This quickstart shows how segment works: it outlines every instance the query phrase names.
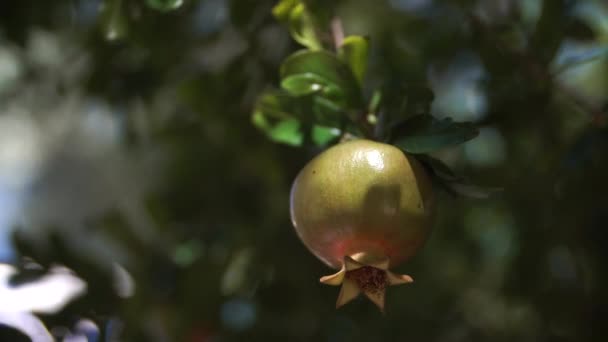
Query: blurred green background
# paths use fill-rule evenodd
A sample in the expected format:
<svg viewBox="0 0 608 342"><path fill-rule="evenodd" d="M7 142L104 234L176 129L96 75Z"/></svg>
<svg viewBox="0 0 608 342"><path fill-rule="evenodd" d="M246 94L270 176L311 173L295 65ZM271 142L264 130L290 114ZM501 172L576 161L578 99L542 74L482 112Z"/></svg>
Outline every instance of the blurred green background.
<svg viewBox="0 0 608 342"><path fill-rule="evenodd" d="M296 174L321 149L309 146L295 148L272 143L250 123L255 100L264 90L278 85L278 67L284 58L299 47L271 14L275 0L20 0L0 3L0 262L0 341L47 341L51 334L56 341L547 341L604 341L608 339L608 58L608 5L602 0L345 0L333 2L347 32L371 37L370 88L387 81L397 93L411 85L428 85L434 92L433 115L478 123L482 134L461 146L439 151L434 155L478 184L504 187L503 193L486 200L461 199L438 192L441 203L434 231L423 251L396 271L413 275L415 284L389 289L385 316L362 298L336 311L337 288L320 285L317 278L332 272L306 250L292 229L288 211L289 187ZM61 302L51 308L42 304L48 300Z"/></svg>

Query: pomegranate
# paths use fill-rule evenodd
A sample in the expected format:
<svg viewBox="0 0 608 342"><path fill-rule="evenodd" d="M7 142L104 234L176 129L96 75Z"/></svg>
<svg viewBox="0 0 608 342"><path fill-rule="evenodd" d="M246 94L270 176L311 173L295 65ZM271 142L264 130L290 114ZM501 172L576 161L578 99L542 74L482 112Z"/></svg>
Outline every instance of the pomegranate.
<svg viewBox="0 0 608 342"><path fill-rule="evenodd" d="M383 310L386 286L413 282L412 277L405 275L397 275L389 271L389 267L393 267L412 257L425 241L430 231L434 203L431 181L418 161L392 145L361 139L342 143L328 149L313 159L300 171L292 186L290 200L290 211L292 222L298 235L308 249L324 263L339 271L333 275L322 277L320 282L331 285L342 285L336 307L342 306L362 293Z"/></svg>

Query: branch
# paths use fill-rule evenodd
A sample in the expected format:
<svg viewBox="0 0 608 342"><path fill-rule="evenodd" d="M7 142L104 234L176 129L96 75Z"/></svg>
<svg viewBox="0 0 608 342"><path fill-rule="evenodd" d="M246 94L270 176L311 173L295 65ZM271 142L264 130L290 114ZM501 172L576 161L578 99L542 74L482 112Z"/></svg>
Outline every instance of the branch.
<svg viewBox="0 0 608 342"><path fill-rule="evenodd" d="M331 30L333 38L334 45L336 50L338 50L340 46L342 46L345 35L344 36L344 31L341 19L338 17L334 17L331 21Z"/></svg>

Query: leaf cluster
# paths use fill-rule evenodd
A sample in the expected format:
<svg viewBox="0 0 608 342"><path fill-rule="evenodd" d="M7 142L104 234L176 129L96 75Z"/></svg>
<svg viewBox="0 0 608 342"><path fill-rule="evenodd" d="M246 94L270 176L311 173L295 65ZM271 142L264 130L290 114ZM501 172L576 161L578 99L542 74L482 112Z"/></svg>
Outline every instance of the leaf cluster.
<svg viewBox="0 0 608 342"><path fill-rule="evenodd" d="M389 82L369 91L366 82L370 52L370 42L367 37L354 35L344 37L339 19L328 16L326 11L322 12L307 1L295 0L282 0L272 10L274 17L287 26L293 39L305 48L286 57L280 68L280 89L267 89L259 98L252 114L252 122L272 141L293 146L312 145L323 148L349 138L366 138L393 144L407 153L415 154L428 169L435 179L451 192L476 197L485 197L488 193L477 187L472 191L462 177L456 177L446 164L425 154L458 145L478 136L478 129L470 122L455 122L449 118L439 119L430 114L434 93L428 86L408 85L407 80L403 80L405 85L396 91Z"/></svg>

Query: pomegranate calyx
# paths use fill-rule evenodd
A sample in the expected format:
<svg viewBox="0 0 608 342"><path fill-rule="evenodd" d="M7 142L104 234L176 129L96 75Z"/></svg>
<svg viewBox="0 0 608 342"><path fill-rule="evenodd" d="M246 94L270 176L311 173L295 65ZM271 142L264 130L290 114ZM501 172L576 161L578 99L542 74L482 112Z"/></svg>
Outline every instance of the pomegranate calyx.
<svg viewBox="0 0 608 342"><path fill-rule="evenodd" d="M385 292L387 286L404 284L413 282L413 279L407 275L398 275L388 270L389 262L387 258L376 262L364 263L358 261L349 256L345 256L343 265L340 271L334 274L322 277L319 282L329 285L336 286L342 285L336 305L337 308L351 301L362 293L369 299L384 313Z"/></svg>

